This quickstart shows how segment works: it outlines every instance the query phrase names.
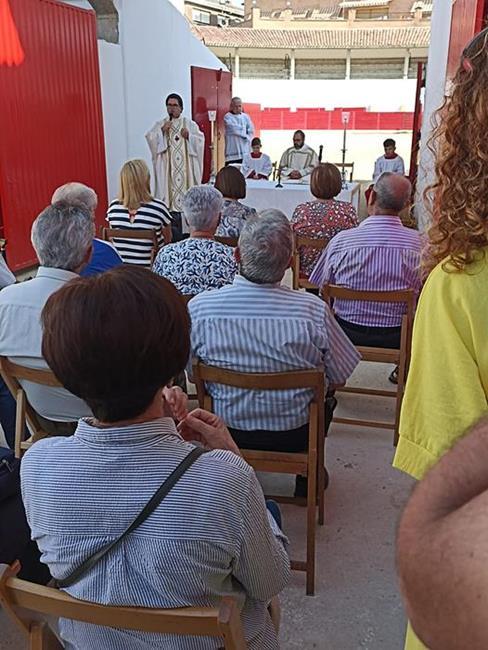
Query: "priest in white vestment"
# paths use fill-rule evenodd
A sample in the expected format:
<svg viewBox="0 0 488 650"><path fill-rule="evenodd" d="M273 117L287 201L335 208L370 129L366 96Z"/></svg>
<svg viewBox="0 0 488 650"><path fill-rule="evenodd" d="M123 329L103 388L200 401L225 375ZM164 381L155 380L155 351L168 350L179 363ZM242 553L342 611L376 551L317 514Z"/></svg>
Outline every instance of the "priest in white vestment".
<svg viewBox="0 0 488 650"><path fill-rule="evenodd" d="M235 97L231 100L230 110L224 115L225 135L225 164L239 164L243 162L243 157L250 152L251 147L250 143L254 133L254 126L249 116L243 111L241 98Z"/></svg>
<svg viewBox="0 0 488 650"><path fill-rule="evenodd" d="M188 189L202 182L205 137L197 124L190 119L182 115L183 107L183 100L179 95L172 93L166 98L167 117L156 123L146 135L146 139L152 156L155 179L155 197L162 200L168 207L172 215L177 231L181 230L182 200ZM173 231L176 240L182 237L180 233ZM183 231L187 231L183 223Z"/></svg>
<svg viewBox="0 0 488 650"><path fill-rule="evenodd" d="M303 179L308 180L311 173L319 162L317 153L305 143L305 135L303 131L297 130L293 136L293 146L286 150L281 157L280 164L281 176L284 179L297 180Z"/></svg>
<svg viewBox="0 0 488 650"><path fill-rule="evenodd" d="M244 156L241 168L241 172L246 179L263 180L267 180L271 174L272 168L272 163L269 156L261 152L262 144L260 138L254 137L251 143L252 151Z"/></svg>

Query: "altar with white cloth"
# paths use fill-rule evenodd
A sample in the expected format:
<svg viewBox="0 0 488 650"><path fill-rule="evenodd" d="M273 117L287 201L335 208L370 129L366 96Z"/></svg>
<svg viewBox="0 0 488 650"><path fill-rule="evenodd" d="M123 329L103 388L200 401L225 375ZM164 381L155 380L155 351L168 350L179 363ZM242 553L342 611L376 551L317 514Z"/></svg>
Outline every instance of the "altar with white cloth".
<svg viewBox="0 0 488 650"><path fill-rule="evenodd" d="M275 208L281 210L290 220L296 207L296 206L302 203L315 200L310 191L310 187L309 183L296 182L282 182L283 188L276 188L276 181L257 180L249 179L246 181L247 189L246 199L242 199L242 203L254 208L258 211L269 208ZM352 203L358 213L359 206L360 183L350 182L335 199Z"/></svg>

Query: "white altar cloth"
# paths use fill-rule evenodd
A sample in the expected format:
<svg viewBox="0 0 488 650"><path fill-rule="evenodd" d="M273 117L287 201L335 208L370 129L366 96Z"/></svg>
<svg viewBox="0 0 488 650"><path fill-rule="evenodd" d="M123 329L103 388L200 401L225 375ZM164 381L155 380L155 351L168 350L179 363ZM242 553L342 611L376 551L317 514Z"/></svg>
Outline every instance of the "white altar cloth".
<svg viewBox="0 0 488 650"><path fill-rule="evenodd" d="M281 210L290 220L297 205L305 202L314 200L313 196L310 192L310 187L308 183L283 183L283 188L276 188L276 181L256 180L250 179L246 181L247 189L247 193L246 198L242 200L242 203L255 208L258 212L267 208L276 208ZM359 183L352 182L347 184L347 189L343 189L336 199L342 201L352 203L358 213L359 204L360 188Z"/></svg>

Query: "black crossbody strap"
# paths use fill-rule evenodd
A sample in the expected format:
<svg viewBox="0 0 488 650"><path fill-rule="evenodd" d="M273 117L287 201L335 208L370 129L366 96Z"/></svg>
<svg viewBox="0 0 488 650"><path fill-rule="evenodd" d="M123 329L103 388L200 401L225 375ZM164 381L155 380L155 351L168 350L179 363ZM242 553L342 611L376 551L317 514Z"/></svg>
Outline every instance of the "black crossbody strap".
<svg viewBox="0 0 488 650"><path fill-rule="evenodd" d="M112 549L116 546L129 534L143 523L158 506L171 490L183 475L191 466L206 450L196 446L180 463L153 495L127 529L115 540L111 542L87 559L67 577L56 582L56 586L62 588L68 587L75 583L101 559Z"/></svg>

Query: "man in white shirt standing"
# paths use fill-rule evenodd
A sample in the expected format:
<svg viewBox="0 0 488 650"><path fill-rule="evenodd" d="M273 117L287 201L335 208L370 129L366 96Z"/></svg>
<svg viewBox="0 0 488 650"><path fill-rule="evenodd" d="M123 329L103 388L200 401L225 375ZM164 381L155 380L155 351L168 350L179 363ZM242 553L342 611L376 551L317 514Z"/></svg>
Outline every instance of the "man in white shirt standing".
<svg viewBox="0 0 488 650"><path fill-rule="evenodd" d="M234 97L231 102L230 109L224 116L225 132L225 164L241 164L245 155L249 153L250 149L250 143L254 133L254 126L249 116L243 112L242 101L239 97Z"/></svg>
<svg viewBox="0 0 488 650"><path fill-rule="evenodd" d="M155 197L161 200L168 206L173 218L173 241L178 241L181 237L182 228L181 221L183 197L189 188L202 183L205 138L196 122L182 115L183 109L183 101L180 95L172 92L166 99L166 107L168 114L163 120L156 122L146 135L146 139L152 156L155 180Z"/></svg>
<svg viewBox="0 0 488 650"><path fill-rule="evenodd" d="M375 183L384 172L390 172L396 174L405 175L405 168L403 159L396 153L396 141L390 138L385 140L383 144L385 153L376 160L373 177Z"/></svg>
<svg viewBox="0 0 488 650"><path fill-rule="evenodd" d="M294 180L309 179L310 174L319 162L317 153L305 143L305 135L303 131L297 130L293 136L293 147L288 148L283 154L280 161L281 176L286 179Z"/></svg>

